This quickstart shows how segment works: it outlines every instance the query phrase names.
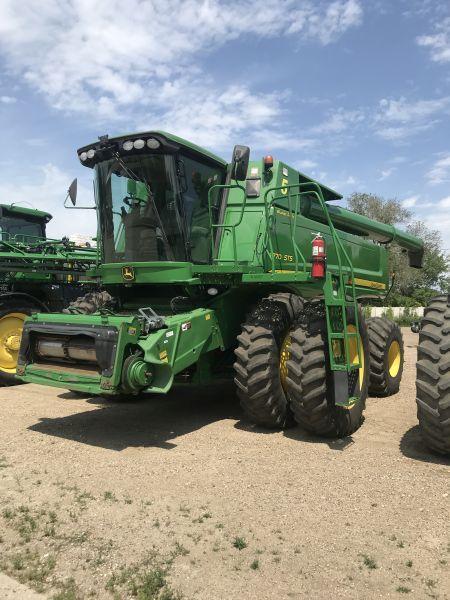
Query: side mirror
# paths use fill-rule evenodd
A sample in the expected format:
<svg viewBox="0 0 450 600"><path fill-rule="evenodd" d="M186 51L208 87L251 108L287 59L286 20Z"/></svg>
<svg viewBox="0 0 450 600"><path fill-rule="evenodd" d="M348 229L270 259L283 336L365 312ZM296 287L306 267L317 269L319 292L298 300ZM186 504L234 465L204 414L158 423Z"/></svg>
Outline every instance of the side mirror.
<svg viewBox="0 0 450 600"><path fill-rule="evenodd" d="M73 206L77 205L76 204L77 192L77 178L75 178L70 185L68 190L68 194Z"/></svg>
<svg viewBox="0 0 450 600"><path fill-rule="evenodd" d="M233 150L232 171L231 177L237 181L243 181L246 179L247 175L250 153L250 149L248 146L236 145Z"/></svg>
<svg viewBox="0 0 450 600"><path fill-rule="evenodd" d="M70 200L73 206L77 205L76 204L77 192L77 178L75 178L69 186L66 198L70 198Z"/></svg>

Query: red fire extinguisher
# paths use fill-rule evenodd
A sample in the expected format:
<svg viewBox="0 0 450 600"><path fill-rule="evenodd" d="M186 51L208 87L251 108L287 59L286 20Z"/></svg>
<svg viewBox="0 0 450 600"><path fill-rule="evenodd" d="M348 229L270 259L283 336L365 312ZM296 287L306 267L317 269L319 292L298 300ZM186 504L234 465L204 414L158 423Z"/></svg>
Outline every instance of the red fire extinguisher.
<svg viewBox="0 0 450 600"><path fill-rule="evenodd" d="M317 278L325 278L326 261L326 257L325 242L321 234L319 232L312 241L312 266L311 273L312 277Z"/></svg>

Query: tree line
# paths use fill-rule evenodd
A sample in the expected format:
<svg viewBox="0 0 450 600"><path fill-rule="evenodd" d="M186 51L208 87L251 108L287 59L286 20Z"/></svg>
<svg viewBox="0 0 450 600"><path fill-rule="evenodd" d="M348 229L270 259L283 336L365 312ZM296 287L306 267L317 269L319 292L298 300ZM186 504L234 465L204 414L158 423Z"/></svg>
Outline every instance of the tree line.
<svg viewBox="0 0 450 600"><path fill-rule="evenodd" d="M448 293L450 288L449 265L449 256L443 245L442 237L439 231L427 227L424 223L413 218L413 212L405 207L396 199L386 199L373 194L359 193L353 193L347 200L348 209L383 223L394 225L422 239L424 243L424 257L422 270L409 267L407 253L400 248L395 242L389 244L388 251L390 272L395 274L394 283L385 304L389 306L403 306L408 307L425 306L431 298L442 292Z"/></svg>

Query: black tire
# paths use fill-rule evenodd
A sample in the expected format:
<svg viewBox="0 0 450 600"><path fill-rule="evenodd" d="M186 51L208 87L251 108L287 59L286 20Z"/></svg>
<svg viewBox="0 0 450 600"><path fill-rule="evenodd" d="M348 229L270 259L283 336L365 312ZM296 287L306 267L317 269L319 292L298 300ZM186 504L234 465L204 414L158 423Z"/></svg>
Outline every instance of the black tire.
<svg viewBox="0 0 450 600"><path fill-rule="evenodd" d="M291 406L295 419L300 426L314 434L327 437L344 437L352 434L362 425L364 409L368 391L368 360L369 356L367 328L361 312L359 310L359 329L364 355L364 368L359 400L350 408L344 408L335 404L326 330L326 320L321 317L311 319L305 323L299 323L291 333L291 358L288 363L287 387ZM353 395L359 371L349 378L349 398ZM355 324L354 309L349 309L347 316L348 324Z"/></svg>
<svg viewBox="0 0 450 600"><path fill-rule="evenodd" d="M369 391L369 395L384 397L396 394L399 390L402 376L404 360L404 349L403 338L399 326L388 319L384 317L373 317L366 320L369 338L370 362Z"/></svg>
<svg viewBox="0 0 450 600"><path fill-rule="evenodd" d="M237 337L238 345L235 351L236 359L234 364L235 376L234 380L241 405L247 417L256 424L269 428L284 428L294 424L289 402L281 381L280 356L284 337L303 310L303 301L295 294L280 293L271 295L258 303L243 325L241 334Z"/></svg>
<svg viewBox="0 0 450 600"><path fill-rule="evenodd" d="M417 414L423 440L430 449L441 454L450 454L450 296L440 296L433 299L425 310L419 337L416 388Z"/></svg>
<svg viewBox="0 0 450 600"><path fill-rule="evenodd" d="M20 340L16 341L17 336L21 337L22 328L19 323L20 319L13 315L23 315L27 317L41 308L37 307L33 307L29 305L19 305L5 304L0 312L0 386L8 386L19 385L24 383L16 378L15 375L18 353L18 347L20 344ZM13 324L11 328L7 327L2 330L2 325L8 319L12 319ZM12 343L16 349L11 348Z"/></svg>

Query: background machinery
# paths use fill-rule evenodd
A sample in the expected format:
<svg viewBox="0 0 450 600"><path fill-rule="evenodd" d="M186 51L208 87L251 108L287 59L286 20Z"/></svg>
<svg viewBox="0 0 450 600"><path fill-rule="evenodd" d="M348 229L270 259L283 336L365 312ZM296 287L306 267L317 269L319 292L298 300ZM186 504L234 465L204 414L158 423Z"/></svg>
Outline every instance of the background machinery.
<svg viewBox="0 0 450 600"><path fill-rule="evenodd" d="M59 241L46 239L46 224L53 218L49 213L16 205L0 204L0 384L7 385L19 382L15 377L17 359L23 324L26 318L34 312L46 313L50 311L59 311L80 294L80 278L96 259L96 249L78 248L66 239Z"/></svg>
<svg viewBox="0 0 450 600"><path fill-rule="evenodd" d="M249 162L249 147L235 146L230 164L206 150L165 132L150 132L113 138L106 136L77 152L82 165L94 169L100 262L90 273L103 292L73 303L65 314L35 314L25 322L17 373L27 381L112 397L125 394L167 393L176 382L196 384L211 382L232 372L238 395L248 418L266 427L283 427L296 422L313 433L329 436L349 435L361 425L368 388L382 396L397 391L403 367L403 346L399 329L385 319L364 320L357 302L386 296L390 285L385 244L395 241L408 252L411 266L421 267L423 246L418 238L329 203L342 196L271 156Z"/></svg>

